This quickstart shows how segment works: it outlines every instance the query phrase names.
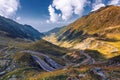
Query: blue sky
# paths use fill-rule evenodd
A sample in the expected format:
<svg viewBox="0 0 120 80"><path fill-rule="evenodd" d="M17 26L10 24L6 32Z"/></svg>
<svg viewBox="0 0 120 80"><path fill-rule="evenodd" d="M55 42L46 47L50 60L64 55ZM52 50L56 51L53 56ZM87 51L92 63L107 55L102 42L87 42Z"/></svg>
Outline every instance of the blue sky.
<svg viewBox="0 0 120 80"><path fill-rule="evenodd" d="M52 1L53 0L20 0L20 6L22 6L18 9L17 14L18 16L30 18L43 18L49 15L48 12L48 7L50 3L51 5Z"/></svg>
<svg viewBox="0 0 120 80"><path fill-rule="evenodd" d="M54 28L56 27L60 27L68 24L74 20L72 19L76 19L74 18L70 18L73 20L64 21L60 21L56 23L51 23L53 22L48 23L45 21L49 20L49 16L50 18L48 8L51 3L52 5L52 1L54 0L20 0L20 7L17 12L16 15L16 16L20 17L20 20L17 21L23 24L27 24L31 25L35 28L39 30L40 32L44 32Z"/></svg>
<svg viewBox="0 0 120 80"><path fill-rule="evenodd" d="M120 0L0 0L0 15L5 17L10 18L22 24L28 24L33 26L33 27L41 32L43 32L47 31L56 27L60 27L66 25L67 25L80 17L98 9L101 7L103 7L109 5L118 5L120 4Z"/></svg>

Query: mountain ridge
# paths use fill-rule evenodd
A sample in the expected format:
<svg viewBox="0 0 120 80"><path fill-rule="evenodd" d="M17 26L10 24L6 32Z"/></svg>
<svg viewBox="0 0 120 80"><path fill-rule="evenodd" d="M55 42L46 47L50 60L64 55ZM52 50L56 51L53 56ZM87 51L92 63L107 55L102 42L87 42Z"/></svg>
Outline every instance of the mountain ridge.
<svg viewBox="0 0 120 80"><path fill-rule="evenodd" d="M78 19L74 22L68 25L66 31L65 29L61 35L59 35L59 40L71 40L81 36L87 36L85 35L89 36L88 35L92 36L96 35L100 37L100 36L104 37L102 36L108 36L105 34L112 33L119 33L120 31L120 27L119 27L116 29L114 28L115 26L120 26L120 6L106 6L108 7L103 7L99 9L96 11L92 12L88 15L82 17ZM69 37L71 38L73 39L69 39ZM113 28L113 29L111 28L112 26Z"/></svg>
<svg viewBox="0 0 120 80"><path fill-rule="evenodd" d="M7 34L5 35L13 38L23 38L33 40L42 39L40 38L44 36L44 35L32 27L33 26L27 25L23 25L16 22L10 19L0 16L0 31L4 32Z"/></svg>
<svg viewBox="0 0 120 80"><path fill-rule="evenodd" d="M50 30L46 32L43 33L47 36L49 36L53 33L57 34L56 35L60 33L58 32L62 31L60 30L66 27L64 26L62 27L57 27Z"/></svg>

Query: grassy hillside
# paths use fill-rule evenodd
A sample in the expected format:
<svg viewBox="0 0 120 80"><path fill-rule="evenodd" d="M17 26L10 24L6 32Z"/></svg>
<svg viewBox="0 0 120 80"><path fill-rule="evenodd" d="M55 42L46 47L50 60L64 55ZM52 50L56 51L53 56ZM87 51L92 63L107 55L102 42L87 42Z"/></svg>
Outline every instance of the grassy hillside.
<svg viewBox="0 0 120 80"><path fill-rule="evenodd" d="M60 32L59 36L55 37L57 36L52 35L49 37L45 37L44 39L52 43L63 47L82 50L88 49L90 50L97 51L101 54L106 58L109 58L120 55L120 22L120 17L119 19L120 13L120 6L106 6L108 7L103 7L96 11L92 12L88 15L84 16L80 18L74 22L70 24L64 29Z"/></svg>
<svg viewBox="0 0 120 80"><path fill-rule="evenodd" d="M119 68L120 66L115 67L113 66L109 67L97 65L85 65L77 68L67 68L63 70L59 70L57 71L44 73L36 75L36 78L32 77L30 77L27 79L33 80L37 79L38 80L54 80L52 79L57 80L65 80L69 79L67 80L71 79L86 80L101 80L101 78L90 71L93 69L95 68L93 67L100 67L104 72L105 70L105 74L106 74L108 79L112 80L117 79L119 80L120 77L119 76L120 69Z"/></svg>
<svg viewBox="0 0 120 80"><path fill-rule="evenodd" d="M119 19L120 13L120 7L118 6L109 6L101 8L99 10L92 12L88 15L84 16L81 18L80 18L66 27L68 28L64 30L62 34L60 34L59 40L72 40L77 38L82 40L83 39L87 37L94 36L102 38L111 38L111 37L115 39L119 39L120 29L120 17ZM115 37L112 35L116 35Z"/></svg>
<svg viewBox="0 0 120 80"><path fill-rule="evenodd" d="M0 16L0 32L2 36L5 35L3 36L8 36L14 38L23 38L33 40L37 40L41 39L44 35L32 27L33 26L27 25L23 25L16 22L10 19Z"/></svg>
<svg viewBox="0 0 120 80"><path fill-rule="evenodd" d="M53 29L49 31L44 33L46 36L49 36L53 33L57 35L63 30L61 29L63 29L67 26L62 26L64 27L58 27Z"/></svg>
<svg viewBox="0 0 120 80"><path fill-rule="evenodd" d="M114 80L114 79L118 80L120 79L119 75L120 71L120 19L119 21L120 13L120 7L118 6L107 6L109 7L104 7L94 12L93 12L86 16L84 16L66 27L61 28L55 35L52 35L45 37L42 39L34 42L29 40L17 38L12 38L5 36L7 33L3 31L0 31L0 43L0 79L3 80L100 80L102 79L100 74L102 71L102 76L110 80ZM47 69L45 72L45 67L55 67L51 63L51 62L55 64L54 61L63 66L63 67L53 71L49 72L46 72L51 70ZM37 62L42 62L43 59L43 66L44 67L40 67L41 65ZM44 65L45 64L49 65L48 66ZM31 26L26 25L29 27ZM51 59L55 60L53 61ZM50 57L45 57L48 56Z"/></svg>
<svg viewBox="0 0 120 80"><path fill-rule="evenodd" d="M63 54L67 53L68 50L65 48L59 47L55 45L44 40L40 40L38 41L33 43L28 46L28 49L37 51L45 53L49 55L60 56L65 55Z"/></svg>
<svg viewBox="0 0 120 80"><path fill-rule="evenodd" d="M47 55L52 59L56 61L58 63L62 65L65 65L66 64L65 60L62 59L62 56L68 52L69 52L69 50L57 46L44 40L40 40L35 42L32 42L28 40L19 39L15 39L8 37L0 36L0 63L1 63L4 64L6 65L0 65L1 66L3 67L0 69L2 72L4 68L6 73L4 75L0 76L0 79L4 80L13 79L17 79L24 80L22 79L26 80L26 78L30 77L39 73L43 72L45 71L41 69L41 68L32 57L30 53L22 52L25 50L38 51L36 52L42 53ZM43 56L37 56L40 57L44 60ZM8 69L8 70L6 69L7 67ZM4 61L5 60L7 61Z"/></svg>

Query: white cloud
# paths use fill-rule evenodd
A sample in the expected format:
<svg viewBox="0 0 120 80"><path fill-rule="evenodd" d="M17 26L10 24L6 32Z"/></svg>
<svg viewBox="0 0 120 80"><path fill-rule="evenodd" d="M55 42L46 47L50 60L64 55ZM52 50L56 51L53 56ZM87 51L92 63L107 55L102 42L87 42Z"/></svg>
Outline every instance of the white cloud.
<svg viewBox="0 0 120 80"><path fill-rule="evenodd" d="M72 18L70 17L74 14L79 15L81 15L84 9L85 5L87 2L87 0L53 0L53 3L49 6L49 10L50 14L50 21L54 21L55 22L54 20L51 20L52 18L53 16L53 18L57 16L61 17L63 21L64 19L66 21L70 18ZM56 15L51 15L50 8L51 5L51 9L52 7L54 9L53 13ZM56 12L55 14L55 10L60 10L61 13L57 14ZM56 21L58 20L57 18Z"/></svg>
<svg viewBox="0 0 120 80"><path fill-rule="evenodd" d="M46 23L50 23L50 20L46 20Z"/></svg>
<svg viewBox="0 0 120 80"><path fill-rule="evenodd" d="M21 20L21 17L17 17L16 20L19 21Z"/></svg>
<svg viewBox="0 0 120 80"><path fill-rule="evenodd" d="M56 9L61 11L62 13L62 18L63 20L67 20L69 17L70 19L70 17L73 13L72 7L71 2L72 4L71 0L54 0L53 3L53 5Z"/></svg>
<svg viewBox="0 0 120 80"><path fill-rule="evenodd" d="M102 0L95 0L95 3L92 4L92 11L95 11L102 7L106 6L105 5Z"/></svg>
<svg viewBox="0 0 120 80"><path fill-rule="evenodd" d="M108 5L116 5L120 4L120 0L110 0Z"/></svg>
<svg viewBox="0 0 120 80"><path fill-rule="evenodd" d="M19 0L0 0L0 15L6 17L10 17L14 15L18 9L19 5Z"/></svg>
<svg viewBox="0 0 120 80"><path fill-rule="evenodd" d="M50 14L50 21L54 23L58 21L59 15L55 13L55 10L52 6L51 4L48 9Z"/></svg>
<svg viewBox="0 0 120 80"><path fill-rule="evenodd" d="M84 5L88 3L88 1L86 0L72 0L72 4L73 8L75 14L80 15L81 15L83 11L85 6L87 5Z"/></svg>

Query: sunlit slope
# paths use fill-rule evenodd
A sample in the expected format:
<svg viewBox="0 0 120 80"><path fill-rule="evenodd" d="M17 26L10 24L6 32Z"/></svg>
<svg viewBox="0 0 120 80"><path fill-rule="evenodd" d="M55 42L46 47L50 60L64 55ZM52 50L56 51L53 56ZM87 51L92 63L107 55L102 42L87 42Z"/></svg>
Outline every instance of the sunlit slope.
<svg viewBox="0 0 120 80"><path fill-rule="evenodd" d="M104 57L109 58L120 55L120 22L120 6L106 6L108 7L103 7L96 11L92 12L88 15L84 16L80 18L74 22L70 24L64 29L60 32L59 36L52 35L48 37L44 37L44 39L57 45L64 47L77 49L81 49L86 50L84 49L96 50L100 52Z"/></svg>
<svg viewBox="0 0 120 80"><path fill-rule="evenodd" d="M120 39L119 34L120 36L120 7L118 6L109 6L101 8L99 10L92 12L88 15L84 16L81 18L80 18L66 27L68 28L64 30L62 34L60 34L59 40L72 40L77 38L82 39L83 39L89 36L95 36L105 38L110 38L111 40L111 37L115 39ZM117 36L114 36L115 35Z"/></svg>

